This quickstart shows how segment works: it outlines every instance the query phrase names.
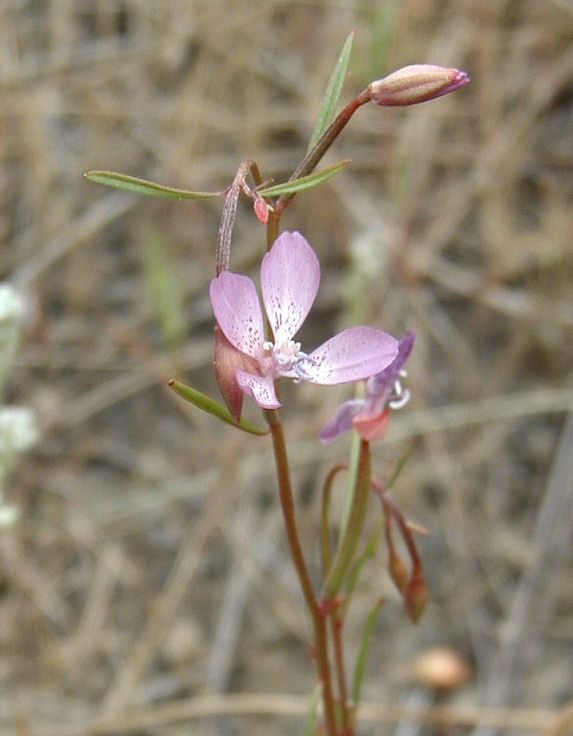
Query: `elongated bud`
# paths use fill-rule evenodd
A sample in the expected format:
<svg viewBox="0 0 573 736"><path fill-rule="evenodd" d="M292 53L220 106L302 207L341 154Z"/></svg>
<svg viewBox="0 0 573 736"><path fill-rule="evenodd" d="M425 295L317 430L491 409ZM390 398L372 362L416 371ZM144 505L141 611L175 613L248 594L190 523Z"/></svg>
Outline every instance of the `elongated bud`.
<svg viewBox="0 0 573 736"><path fill-rule="evenodd" d="M466 72L453 68L447 68L435 65L417 64L404 67L379 80L372 82L369 86L370 100L379 106L407 106L427 101L452 92L466 85L470 80Z"/></svg>
<svg viewBox="0 0 573 736"><path fill-rule="evenodd" d="M407 587L409 576L408 569L400 556L396 552L393 546L389 548L389 554L388 569L390 576L400 593L404 596L406 595Z"/></svg>
<svg viewBox="0 0 573 736"><path fill-rule="evenodd" d="M238 385L235 376L235 371L237 367L245 368L245 356L237 350L227 339L217 324L215 330L215 351L214 362L215 376L222 396L235 421L239 422L241 417L243 398L244 394Z"/></svg>
<svg viewBox="0 0 573 736"><path fill-rule="evenodd" d="M408 583L410 575L406 566L399 554L397 552L394 544L392 532L392 520L391 511L385 502L384 507L386 517L385 521L386 539L388 550L388 571L392 580L403 597L405 597Z"/></svg>
<svg viewBox="0 0 573 736"><path fill-rule="evenodd" d="M413 623L417 623L425 609L429 598L429 592L427 584L423 574L420 570L415 570L412 575L406 589L404 597L408 615Z"/></svg>
<svg viewBox="0 0 573 736"><path fill-rule="evenodd" d="M214 362L214 368L216 380L225 403L236 423L240 423L244 394L237 382L235 374L237 367L251 373L257 373L258 367L254 359L236 349L228 340L219 326L215 325L214 335L215 339Z"/></svg>

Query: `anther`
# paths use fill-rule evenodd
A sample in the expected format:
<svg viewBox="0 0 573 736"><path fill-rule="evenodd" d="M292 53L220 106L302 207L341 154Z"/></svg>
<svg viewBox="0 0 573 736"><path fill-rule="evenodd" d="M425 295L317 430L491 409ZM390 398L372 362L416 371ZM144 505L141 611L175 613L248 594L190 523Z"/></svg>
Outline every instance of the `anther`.
<svg viewBox="0 0 573 736"><path fill-rule="evenodd" d="M404 389L397 381L400 391L401 392L397 392L395 398L388 401L388 406L393 409L400 409L407 405L410 399L411 393L408 389ZM396 383L395 388L396 390Z"/></svg>

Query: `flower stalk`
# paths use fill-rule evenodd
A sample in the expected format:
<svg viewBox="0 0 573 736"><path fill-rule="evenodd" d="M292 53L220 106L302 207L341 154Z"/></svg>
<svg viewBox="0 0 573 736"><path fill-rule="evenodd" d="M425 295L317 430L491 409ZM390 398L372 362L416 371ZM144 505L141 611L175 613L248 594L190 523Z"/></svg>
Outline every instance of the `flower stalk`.
<svg viewBox="0 0 573 736"><path fill-rule="evenodd" d="M335 710L328 651L328 637L326 616L318 601L314 591L300 542L298 531L285 439L279 410L265 410L264 414L270 427L279 489L279 495L288 543L291 555L307 607L312 617L314 633L314 647L319 679L322 684L324 714L327 736L336 736Z"/></svg>

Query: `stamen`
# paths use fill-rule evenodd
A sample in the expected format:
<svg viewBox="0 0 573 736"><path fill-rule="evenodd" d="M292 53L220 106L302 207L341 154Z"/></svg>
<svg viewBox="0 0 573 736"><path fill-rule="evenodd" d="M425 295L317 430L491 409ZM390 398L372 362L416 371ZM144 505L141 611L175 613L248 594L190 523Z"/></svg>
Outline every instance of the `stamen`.
<svg viewBox="0 0 573 736"><path fill-rule="evenodd" d="M299 354L300 358L293 367L293 369L297 375L297 377L293 379L294 384L299 382L308 380L308 374L303 364L309 362L312 365L316 364L316 360L309 358L307 354L301 351Z"/></svg>
<svg viewBox="0 0 573 736"><path fill-rule="evenodd" d="M396 391L396 396L388 401L388 406L391 408L396 410L405 407L408 403L410 399L411 393L409 389L404 389L397 381L395 385L395 391L397 383L400 391Z"/></svg>

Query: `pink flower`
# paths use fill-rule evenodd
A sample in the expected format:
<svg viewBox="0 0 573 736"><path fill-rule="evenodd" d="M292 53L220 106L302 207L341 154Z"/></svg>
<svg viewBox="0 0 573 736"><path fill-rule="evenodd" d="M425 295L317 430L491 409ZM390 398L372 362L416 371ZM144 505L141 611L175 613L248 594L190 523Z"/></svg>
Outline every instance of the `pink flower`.
<svg viewBox="0 0 573 736"><path fill-rule="evenodd" d="M398 352L396 358L387 367L377 374L370 377L366 385L366 394L364 399L357 399L344 402L325 426L320 436L323 443L328 444L350 429L354 428L364 440L371 442L381 438L388 424L389 418L389 408L397 408L404 405L409 400L409 392L403 389L399 381L400 377L404 372L403 367L412 349L415 337L412 333L407 333L398 344Z"/></svg>
<svg viewBox="0 0 573 736"><path fill-rule="evenodd" d="M252 397L261 408L270 409L281 407L275 392L274 382L281 377L327 385L358 381L381 371L394 360L398 352L398 343L393 337L380 330L364 326L344 330L307 355L293 339L305 320L316 297L320 280L320 265L312 248L298 232L286 232L280 235L262 261L260 274L262 298L274 339L268 340L265 335L263 315L254 283L246 276L223 270L211 283L210 291L211 302L218 325L231 346L246 358L242 365L253 365L253 370L245 370L238 359L234 365L234 379L242 392Z"/></svg>

